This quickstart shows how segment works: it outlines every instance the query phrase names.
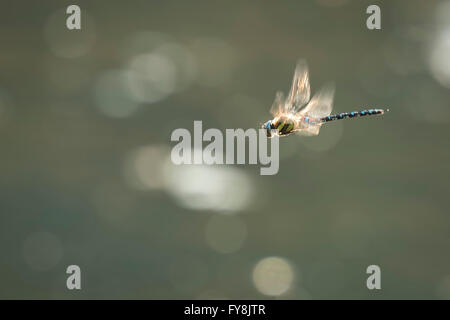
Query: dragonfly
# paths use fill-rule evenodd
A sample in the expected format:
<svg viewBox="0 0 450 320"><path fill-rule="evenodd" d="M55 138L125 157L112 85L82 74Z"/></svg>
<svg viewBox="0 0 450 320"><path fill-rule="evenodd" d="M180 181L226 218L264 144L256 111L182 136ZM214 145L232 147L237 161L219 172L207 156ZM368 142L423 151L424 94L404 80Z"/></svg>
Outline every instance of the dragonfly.
<svg viewBox="0 0 450 320"><path fill-rule="evenodd" d="M369 108L365 110L341 113L331 115L333 105L334 91L334 85L330 84L326 85L311 98L310 97L311 93L309 81L309 76L307 62L300 59L297 63L290 92L285 99L283 92L279 91L276 94L275 99L270 111L274 118L262 124L262 128L265 129L268 137L275 135L280 136L287 136L294 133L304 136L313 136L318 135L321 127L324 123L336 120L376 115L382 115L389 110Z"/></svg>

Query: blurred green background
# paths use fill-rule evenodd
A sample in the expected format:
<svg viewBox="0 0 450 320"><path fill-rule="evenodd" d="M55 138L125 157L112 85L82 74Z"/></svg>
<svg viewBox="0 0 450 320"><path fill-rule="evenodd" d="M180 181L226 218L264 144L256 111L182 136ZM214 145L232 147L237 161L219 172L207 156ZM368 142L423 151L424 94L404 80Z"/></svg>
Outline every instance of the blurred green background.
<svg viewBox="0 0 450 320"><path fill-rule="evenodd" d="M75 1L82 9L82 31L67 31L65 8L74 1L2 1L0 13L0 147L0 298L89 299L207 299L211 298L252 299L450 299L449 137L450 107L450 1L362 1L340 0L292 1L133 1ZM280 172L273 176L259 176L259 166L173 166L170 161L170 135L175 128L193 129L193 120L203 120L203 128L253 128L270 118L269 109L277 89L288 91L297 58L307 59L313 93L329 80L336 83L334 112L347 112L369 107L391 109L385 116L333 122L323 127L318 137L290 137L280 140ZM82 291L66 290L66 267L74 263L82 267ZM380 5L382 30L366 29L366 9L371 3ZM381 290L368 291L366 268L372 264L381 266Z"/></svg>

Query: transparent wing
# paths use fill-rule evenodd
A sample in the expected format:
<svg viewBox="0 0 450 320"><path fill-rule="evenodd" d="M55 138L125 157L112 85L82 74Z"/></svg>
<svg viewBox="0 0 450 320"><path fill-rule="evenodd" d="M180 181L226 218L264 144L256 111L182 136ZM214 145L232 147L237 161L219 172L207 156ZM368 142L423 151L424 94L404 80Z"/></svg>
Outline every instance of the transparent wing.
<svg viewBox="0 0 450 320"><path fill-rule="evenodd" d="M277 91L276 94L275 99L270 110L270 111L273 116L277 116L278 115L282 112L284 111L285 101L284 95L283 92L279 91Z"/></svg>
<svg viewBox="0 0 450 320"><path fill-rule="evenodd" d="M295 133L302 136L313 136L318 135L322 124L324 123L316 121L312 122L311 121L307 122L303 120L305 119L299 119L297 122L296 126Z"/></svg>
<svg viewBox="0 0 450 320"><path fill-rule="evenodd" d="M307 104L310 99L310 89L308 69L306 61L300 59L297 63L293 79L292 86L286 101L286 107L291 108L298 110L302 107ZM289 109L285 111L290 111Z"/></svg>
<svg viewBox="0 0 450 320"><path fill-rule="evenodd" d="M296 133L297 134L303 136L314 136L318 135L320 130L321 124L317 124L319 125L312 125L306 126L302 128L295 131Z"/></svg>
<svg viewBox="0 0 450 320"><path fill-rule="evenodd" d="M302 117L306 116L318 118L324 117L330 115L332 108L334 93L334 85L329 84L324 87L317 93L313 97L309 103L304 108L297 112L296 116L302 116Z"/></svg>

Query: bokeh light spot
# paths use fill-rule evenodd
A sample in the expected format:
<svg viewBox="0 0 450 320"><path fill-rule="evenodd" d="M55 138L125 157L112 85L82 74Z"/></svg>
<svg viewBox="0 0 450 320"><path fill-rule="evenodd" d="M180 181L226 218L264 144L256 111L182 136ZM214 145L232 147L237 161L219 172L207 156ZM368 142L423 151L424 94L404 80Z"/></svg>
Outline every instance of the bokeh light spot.
<svg viewBox="0 0 450 320"><path fill-rule="evenodd" d="M294 279L294 272L292 266L286 259L278 257L268 257L259 261L254 268L252 276L253 282L258 291L264 295L273 296L279 296L287 292L292 286Z"/></svg>

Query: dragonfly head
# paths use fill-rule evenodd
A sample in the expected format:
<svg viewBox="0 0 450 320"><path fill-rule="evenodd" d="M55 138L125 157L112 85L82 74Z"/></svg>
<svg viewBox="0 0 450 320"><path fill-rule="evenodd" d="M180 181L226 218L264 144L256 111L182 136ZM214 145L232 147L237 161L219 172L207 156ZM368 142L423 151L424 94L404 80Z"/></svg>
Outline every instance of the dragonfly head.
<svg viewBox="0 0 450 320"><path fill-rule="evenodd" d="M268 121L262 125L262 128L267 130L266 131L267 137L271 137L271 130L273 129L272 120L270 120Z"/></svg>

